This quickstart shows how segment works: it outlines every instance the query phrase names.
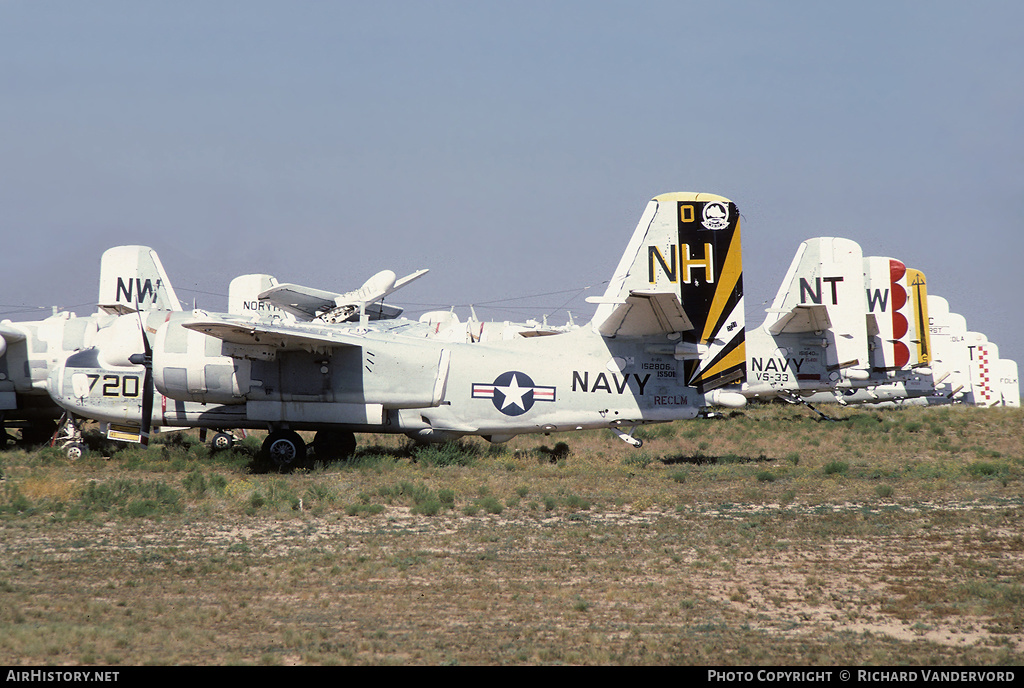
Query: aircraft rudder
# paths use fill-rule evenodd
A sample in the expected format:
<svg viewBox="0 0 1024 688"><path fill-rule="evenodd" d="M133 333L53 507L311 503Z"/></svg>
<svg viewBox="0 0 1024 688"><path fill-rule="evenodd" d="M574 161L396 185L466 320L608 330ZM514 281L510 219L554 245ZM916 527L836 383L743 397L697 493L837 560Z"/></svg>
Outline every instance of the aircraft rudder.
<svg viewBox="0 0 1024 688"><path fill-rule="evenodd" d="M908 268L906 272L906 282L910 292L911 308L914 334L911 339L914 347L912 363L924 366L930 364L932 356L926 279L924 273L919 270Z"/></svg>
<svg viewBox="0 0 1024 688"><path fill-rule="evenodd" d="M736 205L727 198L711 194L668 194L657 199L669 207L673 215L675 245L668 248L675 255L676 265L673 272L671 259L667 267L649 250L648 276L664 273L677 287L677 294L693 329L682 332L682 341L707 352L700 358L688 361L685 366L687 383L702 392L745 379L746 368L741 217Z"/></svg>

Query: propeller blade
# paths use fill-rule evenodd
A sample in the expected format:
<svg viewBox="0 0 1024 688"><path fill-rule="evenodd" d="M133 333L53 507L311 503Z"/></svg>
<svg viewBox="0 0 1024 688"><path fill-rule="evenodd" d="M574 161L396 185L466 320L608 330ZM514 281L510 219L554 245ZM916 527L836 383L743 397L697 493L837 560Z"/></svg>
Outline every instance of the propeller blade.
<svg viewBox="0 0 1024 688"><path fill-rule="evenodd" d="M153 374L153 353L144 324L141 311L137 309L142 336L144 353L132 355L129 359L133 364L142 364L145 370L142 393L142 404L140 426L140 443L144 448L148 446L152 423L154 387Z"/></svg>

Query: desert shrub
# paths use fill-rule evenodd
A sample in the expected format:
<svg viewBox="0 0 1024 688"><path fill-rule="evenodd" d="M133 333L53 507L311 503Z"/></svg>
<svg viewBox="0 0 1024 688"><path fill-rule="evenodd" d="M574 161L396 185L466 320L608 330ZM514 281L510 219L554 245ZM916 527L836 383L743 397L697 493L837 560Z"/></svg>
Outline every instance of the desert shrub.
<svg viewBox="0 0 1024 688"><path fill-rule="evenodd" d="M653 461L652 457L646 452L640 451L642 452L631 452L623 459L622 464L629 467L642 468L646 467L652 463Z"/></svg>
<svg viewBox="0 0 1024 688"><path fill-rule="evenodd" d="M182 484L186 491L195 497L201 497L207 491L208 487L207 481L202 473L199 469L195 469L183 479Z"/></svg>
<svg viewBox="0 0 1024 688"><path fill-rule="evenodd" d="M589 510L591 507L589 500L574 494L564 496L563 500L564 506L571 510Z"/></svg>
<svg viewBox="0 0 1024 688"><path fill-rule="evenodd" d="M419 445L413 449L413 460L424 465L441 467L448 466L470 466L478 459L481 453L480 447L474 443L459 441L435 444Z"/></svg>
<svg viewBox="0 0 1024 688"><path fill-rule="evenodd" d="M111 512L134 517L144 517L164 513L177 513L182 512L181 493L161 481L136 481L124 479L117 479L103 482L90 481L83 492L77 504L72 505L71 516L81 516L101 512Z"/></svg>
<svg viewBox="0 0 1024 688"><path fill-rule="evenodd" d="M381 487L376 491L379 496L390 502L397 502L410 505L412 513L420 515L436 515L444 509L453 507L455 500L454 492L450 490L443 490L438 494L425 485L406 481L402 481L394 485ZM368 502L369 498L365 496L360 496L364 502Z"/></svg>
<svg viewBox="0 0 1024 688"><path fill-rule="evenodd" d="M384 505L376 504L355 504L351 505L348 505L345 510L347 515L352 516L376 515L382 513L385 509Z"/></svg>
<svg viewBox="0 0 1024 688"><path fill-rule="evenodd" d="M826 475L846 474L849 468L849 464L841 461L831 461L824 466L824 471Z"/></svg>
<svg viewBox="0 0 1024 688"><path fill-rule="evenodd" d="M498 499L493 496L489 495L479 498L477 501L480 507L489 513L497 515L502 513L504 507Z"/></svg>
<svg viewBox="0 0 1024 688"><path fill-rule="evenodd" d="M1007 470L1005 465L992 462L982 461L975 461L965 466L965 471L971 476L977 478L992 477L1001 475Z"/></svg>

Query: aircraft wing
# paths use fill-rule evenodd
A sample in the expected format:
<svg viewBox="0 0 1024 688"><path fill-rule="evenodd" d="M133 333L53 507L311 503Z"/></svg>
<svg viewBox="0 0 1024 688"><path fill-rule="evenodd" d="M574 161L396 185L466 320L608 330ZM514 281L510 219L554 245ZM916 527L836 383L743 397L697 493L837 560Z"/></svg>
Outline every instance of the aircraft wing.
<svg viewBox="0 0 1024 688"><path fill-rule="evenodd" d="M267 302L299 318L311 320L319 313L336 307L335 299L341 294L289 283L278 285L258 294L258 300Z"/></svg>
<svg viewBox="0 0 1024 688"><path fill-rule="evenodd" d="M769 328L769 332L774 335L786 333L799 333L823 331L829 329L831 325L827 309L824 305L810 305L800 304L787 311ZM768 312L779 312L770 308Z"/></svg>
<svg viewBox="0 0 1024 688"><path fill-rule="evenodd" d="M631 290L624 301L606 301L600 297L586 300L589 302L610 303L613 307L609 315L600 325L599 331L603 336L626 335L645 335L688 331L695 329L677 297L673 292L662 292Z"/></svg>
<svg viewBox="0 0 1024 688"><path fill-rule="evenodd" d="M267 347L277 350L306 350L330 347L362 346L365 342L363 338L353 334L349 328L333 327L303 323L277 323L255 322L244 318L220 317L211 316L204 318L198 317L182 323L184 327L233 344Z"/></svg>
<svg viewBox="0 0 1024 688"><path fill-rule="evenodd" d="M397 280L389 270L374 276L359 290L343 294L290 283L280 284L258 294L258 300L267 302L303 320L312 320L326 313L330 313L345 306L358 307L360 302L367 302L366 311L370 319L394 319L404 312L401 308L379 304L369 304L386 296L427 273L429 270L423 269ZM382 275L390 275L390 279L382 278Z"/></svg>

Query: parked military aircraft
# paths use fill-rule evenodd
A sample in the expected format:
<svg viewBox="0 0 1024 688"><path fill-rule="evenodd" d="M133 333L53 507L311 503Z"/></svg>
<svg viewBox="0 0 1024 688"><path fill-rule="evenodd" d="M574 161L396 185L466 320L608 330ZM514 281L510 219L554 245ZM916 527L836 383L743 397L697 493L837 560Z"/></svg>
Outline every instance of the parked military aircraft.
<svg viewBox="0 0 1024 688"><path fill-rule="evenodd" d="M868 367L861 249L855 242L842 238L822 237L808 240L800 244L763 324L747 333L748 376L741 393L750 398L788 397L833 389L843 381L868 377Z"/></svg>
<svg viewBox="0 0 1024 688"><path fill-rule="evenodd" d="M905 278L907 289L903 290L893 281L892 290L869 290L869 327L877 328L891 321L907 332L903 346L889 336L877 336L871 349L873 356L879 356L883 345L894 342L892 359L896 364L910 362L901 369L887 366L877 360L873 371L880 371L890 379L873 377L866 384L839 388L830 393L817 393L803 397L809 404L836 400L843 404L896 405L933 405L962 404L974 406L1019 406L1019 386L1016 362L1000 358L997 346L980 333L969 331L964 316L950 312L946 299L927 292L922 274L906 269ZM906 318L901 323L898 312L888 316L875 310L884 311L887 302L902 302L902 290L907 294ZM903 272L902 268L895 266L892 274ZM890 261L872 258L865 261Z"/></svg>
<svg viewBox="0 0 1024 688"><path fill-rule="evenodd" d="M763 399L777 397L796 402L843 400L861 388L872 388L904 379L916 379L928 359L926 292L924 274L907 269L902 262L887 258L863 257L860 245L848 239L821 236L801 243L762 326L747 331L748 375L740 391L746 398ZM913 292L907 286L908 276L915 285Z"/></svg>
<svg viewBox="0 0 1024 688"><path fill-rule="evenodd" d="M20 426L23 441L35 443L50 439L55 430L55 422L65 411L52 400L47 390L50 367L74 351L94 345L101 329L118 321L116 315L141 310L181 311L181 307L156 253L144 246L118 246L105 251L101 258L100 282L96 313L83 317L63 310L41 320L17 322L6 320L0 323L0 440L14 439L7 433L7 427ZM105 343L108 350L116 346L117 338L108 336Z"/></svg>
<svg viewBox="0 0 1024 688"><path fill-rule="evenodd" d="M382 304L379 300L428 272L422 269L400 280L395 280L393 271L382 271L372 277L358 290L343 294L292 284L281 285L274 276L263 274L249 274L234 278L229 285L229 313L276 318L292 322L301 321L345 322L357 320L361 304L369 320L394 319L401 315L403 309ZM450 341L462 341L470 343L552 334L576 328L571 318L566 326L548 326L547 321L505 322L480 321L470 306L471 317L463 322L453 310L428 311L419 317L419 322L431 325L432 330L424 330L423 336ZM392 288L380 288L392 283Z"/></svg>
<svg viewBox="0 0 1024 688"><path fill-rule="evenodd" d="M273 276L257 274L236 277L229 286L229 312L241 314L251 311L261 314L288 314L292 320L337 323L355 321L364 315L372 320L398 318L403 309L383 304L383 299L399 289L426 274L429 270L423 269L398 280L393 270L383 270L370 277L359 289L343 293L337 293L294 284L280 284Z"/></svg>
<svg viewBox="0 0 1024 688"><path fill-rule="evenodd" d="M743 396L721 389L745 379L742 267L739 212L730 200L709 194L670 193L649 201L589 326L548 336L470 343L430 337L431 324L401 319L371 320L364 310L356 322L301 321L233 313L146 312L123 316L118 342L105 341L67 357L50 370L49 389L54 400L72 413L112 423L134 423L145 437L153 426L214 426L270 429L263 453L279 467L303 462L307 447L295 430L316 430L316 455L352 453L355 432L404 433L420 441L441 441L474 434L498 443L519 434L611 428L636 447L641 443L623 430L642 424L692 418L708 403L743 404Z"/></svg>

